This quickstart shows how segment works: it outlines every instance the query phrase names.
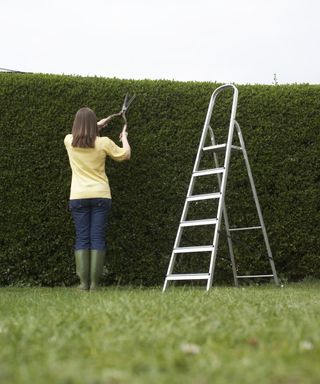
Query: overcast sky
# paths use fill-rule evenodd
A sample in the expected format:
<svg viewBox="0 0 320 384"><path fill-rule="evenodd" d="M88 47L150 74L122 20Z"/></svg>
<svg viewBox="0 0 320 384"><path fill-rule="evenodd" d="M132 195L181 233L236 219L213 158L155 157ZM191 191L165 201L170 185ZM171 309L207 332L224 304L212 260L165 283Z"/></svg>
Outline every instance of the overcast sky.
<svg viewBox="0 0 320 384"><path fill-rule="evenodd" d="M279 83L320 83L320 0L105 0L0 0L0 34L1 38L0 67L31 72L99 76L132 79L158 79L247 83L273 84L275 74Z"/></svg>

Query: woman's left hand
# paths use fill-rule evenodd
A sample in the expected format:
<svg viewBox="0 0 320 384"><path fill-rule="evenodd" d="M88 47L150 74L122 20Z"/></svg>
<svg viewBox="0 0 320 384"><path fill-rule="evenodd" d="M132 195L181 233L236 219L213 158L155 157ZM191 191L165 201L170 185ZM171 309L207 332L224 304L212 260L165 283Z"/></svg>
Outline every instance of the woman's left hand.
<svg viewBox="0 0 320 384"><path fill-rule="evenodd" d="M101 129L107 125L108 123L108 118L103 118L105 119L102 119L99 121L97 123L98 128Z"/></svg>
<svg viewBox="0 0 320 384"><path fill-rule="evenodd" d="M122 112L118 112L120 113L113 114L109 116L106 118L104 118L97 122L97 127L98 125L99 130L103 128L108 125L108 124L113 118L118 117L122 115Z"/></svg>

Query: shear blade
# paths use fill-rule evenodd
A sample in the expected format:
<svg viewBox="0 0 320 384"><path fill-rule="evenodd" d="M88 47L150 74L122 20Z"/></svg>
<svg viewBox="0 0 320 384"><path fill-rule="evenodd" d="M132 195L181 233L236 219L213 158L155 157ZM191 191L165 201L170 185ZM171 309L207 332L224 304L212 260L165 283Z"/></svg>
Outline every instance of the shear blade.
<svg viewBox="0 0 320 384"><path fill-rule="evenodd" d="M122 108L122 112L125 113L134 99L135 99L136 95L135 94L129 99L130 96L129 93L127 93L124 100Z"/></svg>

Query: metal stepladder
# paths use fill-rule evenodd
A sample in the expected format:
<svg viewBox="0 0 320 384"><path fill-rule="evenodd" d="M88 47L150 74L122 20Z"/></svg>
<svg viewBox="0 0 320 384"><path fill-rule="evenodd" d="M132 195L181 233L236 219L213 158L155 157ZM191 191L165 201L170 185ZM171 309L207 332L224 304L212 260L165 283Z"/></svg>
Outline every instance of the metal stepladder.
<svg viewBox="0 0 320 384"><path fill-rule="evenodd" d="M206 291L212 287L215 265L217 256L220 231L222 219L223 217L234 281L235 285L238 286L238 279L255 278L273 278L276 285L280 284L279 283L275 266L255 186L240 126L236 120L236 114L238 95L238 89L232 84L226 84L219 87L212 93L204 125L192 174L177 233L163 288L163 292L167 288L169 281L182 280L207 280ZM226 188L231 155L232 150L242 151L256 208L260 223L260 225L250 227L236 228L230 228L225 201ZM235 261L231 236L232 231L256 230L254 229L262 230L263 237L272 274L246 275L237 275L237 271ZM231 89L233 92L232 107L231 111L227 143L223 144L216 144L214 135L210 123L213 110L217 96L224 91ZM203 252L210 253L210 263L208 273L174 274L173 270L177 254L199 253ZM187 227L206 226L214 226L214 232L212 244L208 245L181 247L180 245L183 229ZM218 199L218 205L216 217L199 220L186 220L190 203L210 199ZM218 179L219 192L193 195L194 186L197 179L201 176L216 175ZM204 152L212 152L214 158L215 168L211 169L199 170L201 158ZM220 151L225 153L224 163L223 168L219 166L217 155ZM232 145L235 128L239 139L240 146ZM206 139L209 132L212 145L205 146Z"/></svg>

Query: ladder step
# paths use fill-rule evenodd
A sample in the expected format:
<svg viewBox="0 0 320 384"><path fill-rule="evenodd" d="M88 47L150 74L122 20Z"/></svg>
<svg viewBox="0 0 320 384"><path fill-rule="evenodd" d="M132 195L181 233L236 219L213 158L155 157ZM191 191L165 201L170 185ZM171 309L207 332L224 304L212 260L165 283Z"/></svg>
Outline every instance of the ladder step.
<svg viewBox="0 0 320 384"><path fill-rule="evenodd" d="M178 247L173 249L173 253L186 253L205 252L210 252L212 251L214 247L211 245L207 245L209 246L201 246L183 247Z"/></svg>
<svg viewBox="0 0 320 384"><path fill-rule="evenodd" d="M216 153L219 152L223 152L226 148L227 144L218 144L220 145L215 145L204 147L203 146L203 151L211 151ZM238 146L233 145L232 144L231 149L236 150L242 150L242 148Z"/></svg>
<svg viewBox="0 0 320 384"><path fill-rule="evenodd" d="M195 274L172 274L167 276L166 279L169 280L208 280L208 279L210 275L207 273L197 273Z"/></svg>
<svg viewBox="0 0 320 384"><path fill-rule="evenodd" d="M259 229L263 228L260 226L254 226L252 227L233 228L229 228L230 233L232 231L239 231L248 230Z"/></svg>
<svg viewBox="0 0 320 384"><path fill-rule="evenodd" d="M224 173L225 172L225 168L221 167L222 168L218 168L203 170L193 172L192 176L196 177L200 176L204 176L208 175Z"/></svg>
<svg viewBox="0 0 320 384"><path fill-rule="evenodd" d="M203 194L190 196L185 199L189 202L193 201L206 200L213 199L217 199L221 197L221 193L219 192L217 193L213 193Z"/></svg>
<svg viewBox="0 0 320 384"><path fill-rule="evenodd" d="M265 278L274 277L274 275L272 274L268 274L270 275L249 275L237 276L237 278Z"/></svg>
<svg viewBox="0 0 320 384"><path fill-rule="evenodd" d="M216 219L201 219L203 220L198 220L182 221L180 224L181 227L200 226L203 225L214 225L216 224L218 220Z"/></svg>

